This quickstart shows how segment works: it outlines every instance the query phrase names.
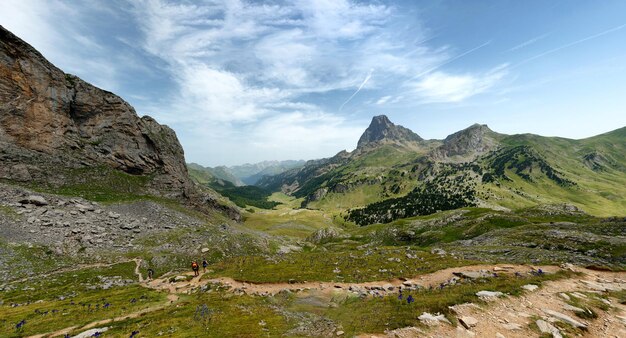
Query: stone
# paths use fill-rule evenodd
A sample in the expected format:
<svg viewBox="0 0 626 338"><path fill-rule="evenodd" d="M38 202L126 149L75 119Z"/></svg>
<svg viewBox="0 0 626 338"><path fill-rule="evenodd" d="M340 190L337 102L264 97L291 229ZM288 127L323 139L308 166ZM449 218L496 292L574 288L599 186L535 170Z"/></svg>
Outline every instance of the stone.
<svg viewBox="0 0 626 338"><path fill-rule="evenodd" d="M103 328L96 328L85 331L82 332L77 335L73 336L73 338L85 338L92 337L96 336L96 334L105 332L110 328L106 327L101 327Z"/></svg>
<svg viewBox="0 0 626 338"><path fill-rule="evenodd" d="M532 291L530 292L537 290L539 287L537 285L531 284L527 284L521 287L521 288L528 291Z"/></svg>
<svg viewBox="0 0 626 338"><path fill-rule="evenodd" d="M202 248L201 251L201 253L205 253L209 252L210 249L208 248Z"/></svg>
<svg viewBox="0 0 626 338"><path fill-rule="evenodd" d="M477 294L475 295L484 300L493 300L504 295L502 292L496 291L480 291L476 293Z"/></svg>
<svg viewBox="0 0 626 338"><path fill-rule="evenodd" d="M459 318L459 322L467 329L469 329L477 325L478 324L478 320L476 318L469 316L464 316Z"/></svg>
<svg viewBox="0 0 626 338"><path fill-rule="evenodd" d="M336 334L336 336L340 336L344 335L345 332L343 331L337 331Z"/></svg>
<svg viewBox="0 0 626 338"><path fill-rule="evenodd" d="M465 272L453 272L453 275L463 278L472 279L485 278L492 277L492 274L489 273L485 271L469 271Z"/></svg>
<svg viewBox="0 0 626 338"><path fill-rule="evenodd" d="M543 312L557 320L559 320L569 324L577 328L586 329L587 325L578 321L567 315L551 310L547 309L543 309Z"/></svg>
<svg viewBox="0 0 626 338"><path fill-rule="evenodd" d="M442 314L435 315L425 312L424 311L418 318L423 324L431 326L435 326L441 324L439 323L444 323L451 324L449 320Z"/></svg>
<svg viewBox="0 0 626 338"><path fill-rule="evenodd" d="M564 310L566 310L580 313L585 312L585 310L581 308L577 307L567 304L566 303L563 307Z"/></svg>
<svg viewBox="0 0 626 338"><path fill-rule="evenodd" d="M541 333L551 334L553 338L562 338L562 336L559 330L551 324L543 320L540 319L536 321L536 324L539 329Z"/></svg>
<svg viewBox="0 0 626 338"><path fill-rule="evenodd" d="M43 206L48 205L48 203L45 199L44 197L36 195L29 195L28 197L24 198L19 201L22 204L30 204L38 206Z"/></svg>

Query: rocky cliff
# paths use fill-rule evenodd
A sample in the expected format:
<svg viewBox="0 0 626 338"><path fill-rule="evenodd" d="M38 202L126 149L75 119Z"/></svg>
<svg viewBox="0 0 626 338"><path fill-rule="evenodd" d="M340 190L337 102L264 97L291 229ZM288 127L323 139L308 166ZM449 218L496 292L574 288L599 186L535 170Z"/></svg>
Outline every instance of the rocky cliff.
<svg viewBox="0 0 626 338"><path fill-rule="evenodd" d="M133 107L116 95L96 87L75 76L65 73L46 60L38 51L0 25L0 178L22 181L47 181L62 180L68 169L101 166L106 166L134 175L151 176L151 192L172 197L188 196L192 188L186 169L183 150L173 130L157 122L148 116L138 117Z"/></svg>
<svg viewBox="0 0 626 338"><path fill-rule="evenodd" d="M383 144L394 143L404 145L410 145L422 141L423 139L412 131L405 127L393 124L385 115L374 116L368 128L364 132L360 138L357 145L357 149L362 149L367 147L371 147Z"/></svg>

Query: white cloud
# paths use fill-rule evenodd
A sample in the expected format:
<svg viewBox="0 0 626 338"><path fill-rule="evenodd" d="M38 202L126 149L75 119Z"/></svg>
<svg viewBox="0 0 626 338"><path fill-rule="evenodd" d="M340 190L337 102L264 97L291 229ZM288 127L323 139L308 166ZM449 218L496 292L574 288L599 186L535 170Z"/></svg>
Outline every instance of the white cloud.
<svg viewBox="0 0 626 338"><path fill-rule="evenodd" d="M456 75L443 72L434 72L425 76L419 81L412 85L415 92L421 97L424 102L459 102L476 95L485 92L499 82L507 73L507 69L508 65L505 64L497 67L485 73L479 74L460 74Z"/></svg>
<svg viewBox="0 0 626 338"><path fill-rule="evenodd" d="M3 2L0 14L0 23L5 27L40 51L46 58L65 71L87 79L94 84L108 90L114 90L118 89L117 78L118 67L114 66L115 62L109 57L102 56L102 45L84 32L80 9L61 1L55 0L46 1L40 0L8 0Z"/></svg>

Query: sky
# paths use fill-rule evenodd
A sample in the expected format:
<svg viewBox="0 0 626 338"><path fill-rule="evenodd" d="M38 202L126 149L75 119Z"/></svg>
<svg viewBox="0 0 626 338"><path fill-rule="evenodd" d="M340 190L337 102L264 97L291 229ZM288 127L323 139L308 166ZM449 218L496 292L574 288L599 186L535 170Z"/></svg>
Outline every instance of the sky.
<svg viewBox="0 0 626 338"><path fill-rule="evenodd" d="M488 124L492 130L506 134L528 133L581 139L626 126L626 0L585 1L575 0L485 1L368 1L364 0L220 1L111 0L107 1L3 0L0 11L0 24L35 47L56 66L99 87L114 92L133 105L140 116L149 115L173 128L184 148L187 161L209 166L251 163L267 160L312 159L332 156L343 149L352 150L373 116L383 114L427 139L441 139L474 123Z"/></svg>

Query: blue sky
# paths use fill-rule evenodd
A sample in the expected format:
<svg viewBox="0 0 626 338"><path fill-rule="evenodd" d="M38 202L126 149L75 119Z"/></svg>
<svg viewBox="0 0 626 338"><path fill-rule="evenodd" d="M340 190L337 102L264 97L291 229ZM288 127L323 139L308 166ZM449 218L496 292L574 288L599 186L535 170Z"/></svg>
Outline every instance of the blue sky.
<svg viewBox="0 0 626 338"><path fill-rule="evenodd" d="M187 161L210 165L229 165L266 160L309 159L331 156L343 149L352 150L373 115L386 114L394 122L410 128L425 138L441 138L477 122L488 124L493 130L504 133L532 133L573 138L583 138L626 126L626 1L495 1L350 1L346 0L294 1L113 1L4 0L0 12L0 24L26 40L62 69L123 97L135 107L139 115L150 115L174 128L184 148Z"/></svg>

